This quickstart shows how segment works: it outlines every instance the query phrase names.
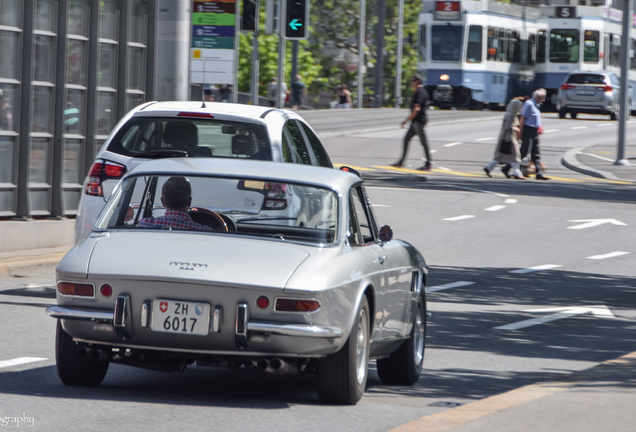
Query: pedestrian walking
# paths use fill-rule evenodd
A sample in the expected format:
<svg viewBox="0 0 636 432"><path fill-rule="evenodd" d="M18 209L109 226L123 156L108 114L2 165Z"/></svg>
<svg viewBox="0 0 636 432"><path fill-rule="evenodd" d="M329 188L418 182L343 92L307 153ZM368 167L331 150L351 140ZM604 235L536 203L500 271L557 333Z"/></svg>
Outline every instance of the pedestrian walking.
<svg viewBox="0 0 636 432"><path fill-rule="evenodd" d="M390 165L398 168L402 167L406 159L410 140L416 135L418 136L424 151L426 163L417 170L430 170L432 162L424 128L427 122L427 114L429 103L429 98L427 93L422 84L423 80L420 74L414 74L410 82L411 87L414 91L411 106L411 115L400 125L403 127L410 122L410 125L403 139L403 148L401 158L395 163Z"/></svg>
<svg viewBox="0 0 636 432"><path fill-rule="evenodd" d="M294 82L293 82L291 87L292 97L292 108L297 109L302 106L303 100L307 94L307 90L306 86L302 81L301 75L297 75Z"/></svg>
<svg viewBox="0 0 636 432"><path fill-rule="evenodd" d="M352 100L350 91L347 89L347 85L343 83L341 86L340 92L338 94L339 99L338 108L352 108Z"/></svg>
<svg viewBox="0 0 636 432"><path fill-rule="evenodd" d="M272 78L271 82L267 86L267 97L271 107L276 107L277 80L276 76ZM281 88L281 107L284 107L286 98L288 91L286 83L283 80Z"/></svg>
<svg viewBox="0 0 636 432"><path fill-rule="evenodd" d="M532 97L524 103L521 111L520 126L522 141L520 152L520 156L522 160L530 153L530 158L535 166L536 180L550 180L544 174L541 162L539 136L542 131L540 106L545 100L547 92L543 89L538 89L533 92Z"/></svg>
<svg viewBox="0 0 636 432"><path fill-rule="evenodd" d="M517 179L524 179L519 167L521 161L519 143L518 138L520 138L519 120L518 115L523 105L523 97L516 97L509 102L506 108L506 112L498 140L494 158L490 163L483 168L488 177L492 177L490 173L498 164L502 163L507 164L502 170L507 177L511 177ZM512 168L512 175L508 174Z"/></svg>

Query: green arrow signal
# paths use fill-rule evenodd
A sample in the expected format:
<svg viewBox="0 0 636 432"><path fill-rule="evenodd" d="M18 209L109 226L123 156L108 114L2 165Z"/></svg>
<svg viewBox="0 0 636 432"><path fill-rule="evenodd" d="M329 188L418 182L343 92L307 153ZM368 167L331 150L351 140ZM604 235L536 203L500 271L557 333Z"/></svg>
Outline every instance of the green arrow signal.
<svg viewBox="0 0 636 432"><path fill-rule="evenodd" d="M298 27L302 27L303 24L299 22L298 23L298 19L293 19L289 24L289 25L293 31L298 30Z"/></svg>

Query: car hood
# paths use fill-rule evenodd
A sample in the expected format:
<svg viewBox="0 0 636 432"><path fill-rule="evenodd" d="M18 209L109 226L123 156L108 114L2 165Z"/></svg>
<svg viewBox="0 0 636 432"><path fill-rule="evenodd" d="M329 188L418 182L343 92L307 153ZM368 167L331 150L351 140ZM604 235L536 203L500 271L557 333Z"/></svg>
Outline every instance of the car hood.
<svg viewBox="0 0 636 432"><path fill-rule="evenodd" d="M131 279L175 280L261 287L284 288L289 278L309 254L302 246L259 239L254 239L220 235L208 235L167 232L111 232L110 234L98 239L93 250L88 268L88 277L104 276Z"/></svg>

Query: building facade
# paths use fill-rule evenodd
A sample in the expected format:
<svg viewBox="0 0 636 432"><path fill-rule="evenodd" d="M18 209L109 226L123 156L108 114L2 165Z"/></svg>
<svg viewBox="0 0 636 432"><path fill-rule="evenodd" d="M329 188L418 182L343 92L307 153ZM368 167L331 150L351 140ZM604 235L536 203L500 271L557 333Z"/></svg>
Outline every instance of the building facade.
<svg viewBox="0 0 636 432"><path fill-rule="evenodd" d="M156 28L159 5L159 0L0 0L0 218L65 217L75 215L82 192L82 184L98 150L116 123L128 110L145 101L155 99L155 74L157 34Z"/></svg>

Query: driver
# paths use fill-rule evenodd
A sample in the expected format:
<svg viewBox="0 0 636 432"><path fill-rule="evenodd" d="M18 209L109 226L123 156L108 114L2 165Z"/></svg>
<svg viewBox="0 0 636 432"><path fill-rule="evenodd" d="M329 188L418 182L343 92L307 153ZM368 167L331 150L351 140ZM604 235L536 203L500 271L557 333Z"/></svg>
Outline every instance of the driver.
<svg viewBox="0 0 636 432"><path fill-rule="evenodd" d="M212 229L203 225L194 222L187 212L192 200L191 195L191 187L189 181L184 177L175 177L169 178L163 185L161 201L166 210L165 215L157 218L151 217L145 218L140 221L138 226L145 228L158 228L156 229L170 228L186 230L193 230L212 231Z"/></svg>

